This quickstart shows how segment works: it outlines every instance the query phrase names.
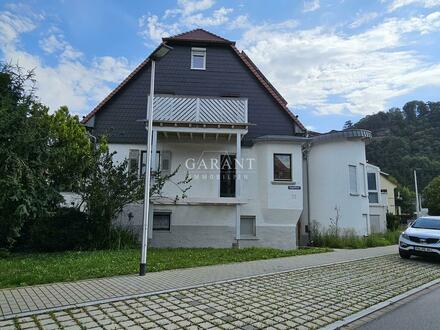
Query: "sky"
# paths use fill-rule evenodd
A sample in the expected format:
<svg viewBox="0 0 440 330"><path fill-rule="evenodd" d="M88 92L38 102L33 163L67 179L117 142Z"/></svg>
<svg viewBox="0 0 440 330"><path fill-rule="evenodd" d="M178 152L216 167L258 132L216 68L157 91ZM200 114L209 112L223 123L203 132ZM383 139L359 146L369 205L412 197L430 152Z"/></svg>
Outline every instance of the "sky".
<svg viewBox="0 0 440 330"><path fill-rule="evenodd" d="M0 61L34 70L38 84L37 96L53 111L62 105L67 105L72 113L82 116L89 112L142 61L160 42L161 38L200 27L237 42L237 47L245 51L286 99L290 109L308 129L322 132L341 128L347 119L355 122L364 116L395 107L401 107L409 100L439 101L440 77L440 0L185 0L152 0L134 1L86 0L40 0L17 1L0 0Z"/></svg>

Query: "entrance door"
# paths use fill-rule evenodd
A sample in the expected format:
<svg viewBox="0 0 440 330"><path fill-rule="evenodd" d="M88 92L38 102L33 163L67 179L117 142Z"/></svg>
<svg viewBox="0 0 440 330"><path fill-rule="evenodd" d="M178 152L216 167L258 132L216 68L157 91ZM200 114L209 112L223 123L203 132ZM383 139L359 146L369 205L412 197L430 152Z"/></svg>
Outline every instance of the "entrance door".
<svg viewBox="0 0 440 330"><path fill-rule="evenodd" d="M221 155L220 158L220 197L235 197L235 184L236 178L235 163L236 155Z"/></svg>

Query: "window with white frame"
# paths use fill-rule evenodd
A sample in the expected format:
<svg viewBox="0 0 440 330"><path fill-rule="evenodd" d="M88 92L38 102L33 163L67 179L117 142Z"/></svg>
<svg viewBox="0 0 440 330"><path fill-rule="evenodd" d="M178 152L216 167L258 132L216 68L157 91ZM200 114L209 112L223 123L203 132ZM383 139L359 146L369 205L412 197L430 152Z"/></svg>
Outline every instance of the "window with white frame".
<svg viewBox="0 0 440 330"><path fill-rule="evenodd" d="M198 70L205 70L206 68L206 48L192 48L191 51L191 69Z"/></svg>
<svg viewBox="0 0 440 330"><path fill-rule="evenodd" d="M254 216L240 216L240 234L241 236L254 237L256 236L256 217Z"/></svg>
<svg viewBox="0 0 440 330"><path fill-rule="evenodd" d="M349 165L349 180L350 194L358 194L358 190L357 173L357 166L353 165Z"/></svg>
<svg viewBox="0 0 440 330"><path fill-rule="evenodd" d="M379 203L379 195L377 177L376 173L372 172L368 172L370 173L367 173L368 195L369 199L369 203L375 204Z"/></svg>

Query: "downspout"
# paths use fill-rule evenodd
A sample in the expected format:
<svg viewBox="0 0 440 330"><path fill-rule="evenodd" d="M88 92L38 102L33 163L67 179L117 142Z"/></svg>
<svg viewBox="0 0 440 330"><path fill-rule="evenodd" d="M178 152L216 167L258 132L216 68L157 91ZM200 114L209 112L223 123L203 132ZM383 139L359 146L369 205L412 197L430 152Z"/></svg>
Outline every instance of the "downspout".
<svg viewBox="0 0 440 330"><path fill-rule="evenodd" d="M309 173L309 153L311 145L311 143L310 142L306 142L305 150L306 170L306 179L307 193L306 197L307 201L307 219L308 239L308 245L310 246L312 239L311 241L311 236L310 215L310 194ZM306 137L309 138L309 133L307 129L306 132Z"/></svg>

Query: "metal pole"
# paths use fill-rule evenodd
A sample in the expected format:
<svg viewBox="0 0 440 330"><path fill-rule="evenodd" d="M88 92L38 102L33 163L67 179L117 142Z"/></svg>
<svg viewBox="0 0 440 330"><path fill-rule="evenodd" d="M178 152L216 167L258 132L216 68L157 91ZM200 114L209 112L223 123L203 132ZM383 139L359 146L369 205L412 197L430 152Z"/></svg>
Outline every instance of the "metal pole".
<svg viewBox="0 0 440 330"><path fill-rule="evenodd" d="M155 60L151 60L151 71L150 92L150 96L148 100L148 111L147 118L148 122L147 131L147 153L146 157L145 180L144 205L143 217L142 230L142 243L141 258L139 275L144 276L146 272L148 241L149 215L150 193L150 183L151 161L152 138L153 116L154 112L153 105L154 92L155 72Z"/></svg>
<svg viewBox="0 0 440 330"><path fill-rule="evenodd" d="M235 194L237 201L240 197L240 186L241 182L240 173L240 167L242 163L241 156L241 134L237 132L236 137L236 151L235 174L236 177L235 180ZM237 242L237 247L239 247L240 233L240 204L237 203L236 208L236 234L235 234Z"/></svg>
<svg viewBox="0 0 440 330"><path fill-rule="evenodd" d="M416 212L418 218L420 216L419 203L418 187L417 178L417 173L415 168L414 171L414 178L415 186L416 202Z"/></svg>

